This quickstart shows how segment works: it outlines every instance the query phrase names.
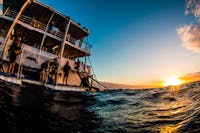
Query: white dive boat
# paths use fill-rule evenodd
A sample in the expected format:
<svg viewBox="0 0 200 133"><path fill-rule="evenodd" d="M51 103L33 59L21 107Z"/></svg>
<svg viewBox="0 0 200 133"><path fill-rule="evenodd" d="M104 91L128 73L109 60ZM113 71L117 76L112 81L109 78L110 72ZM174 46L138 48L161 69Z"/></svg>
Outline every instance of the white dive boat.
<svg viewBox="0 0 200 133"><path fill-rule="evenodd" d="M0 80L1 80L21 85L25 82L30 84L43 85L48 88L56 90L73 91L100 91L105 89L105 86L93 78L92 67L88 65L89 61L90 51L91 46L87 42L89 34L89 30L82 26L78 23L74 22L70 17L64 15L52 8L36 0L3 0L2 7L2 11L0 17L0 48L1 56L0 67L1 71L0 76ZM8 68L9 63L8 54L8 50L14 40L15 36L22 36L22 53L17 57L16 62L14 73L13 75L9 75L6 73ZM48 63L48 66L45 71L47 76L45 77L45 81L41 82L40 79L41 69L41 65L45 62L49 62L56 59L57 61L56 72L53 77L51 74L52 66ZM63 81L64 75L63 68L67 61L68 61L71 68L68 76L67 83ZM77 68L76 60L81 60Z"/></svg>

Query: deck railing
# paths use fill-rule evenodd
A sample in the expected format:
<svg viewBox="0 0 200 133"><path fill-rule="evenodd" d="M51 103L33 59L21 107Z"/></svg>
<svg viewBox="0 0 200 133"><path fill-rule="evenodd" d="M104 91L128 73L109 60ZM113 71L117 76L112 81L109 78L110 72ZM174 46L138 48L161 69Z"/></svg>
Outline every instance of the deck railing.
<svg viewBox="0 0 200 133"><path fill-rule="evenodd" d="M54 32L47 30L47 32L58 37L62 39L64 37L64 33L59 31L54 31Z"/></svg>
<svg viewBox="0 0 200 133"><path fill-rule="evenodd" d="M29 25L34 26L32 27L40 29L44 31L45 31L46 27L47 26L34 18L29 17L22 14L19 18L20 21ZM17 16L17 12L10 10L9 9L5 15L10 17L15 18Z"/></svg>
<svg viewBox="0 0 200 133"><path fill-rule="evenodd" d="M86 42L83 42L82 45L83 45L83 49L86 51L90 52L90 50L92 46Z"/></svg>
<svg viewBox="0 0 200 133"><path fill-rule="evenodd" d="M57 37L62 39L64 37L64 33L60 31L53 32L49 31L49 30L45 24L39 21L34 17L33 18L26 16L22 14L19 18L20 21L29 25L37 29L39 29L45 31ZM90 50L91 46L86 42L82 42L81 48L79 45L79 43L80 41L72 37L71 37L68 39L66 40L73 44L79 47L84 50L90 52ZM13 11L9 9L8 9L5 14L5 16L10 16L8 17L15 18L17 16L17 12ZM47 31L46 30L47 28Z"/></svg>
<svg viewBox="0 0 200 133"><path fill-rule="evenodd" d="M32 26L32 27L43 30L44 31L46 31L46 28L48 26L39 21L35 18L33 16L33 18L23 15L22 14L19 18L20 21ZM9 9L5 15L10 17L15 18L17 16L17 12L10 10ZM60 38L63 38L64 34L63 32L58 31L54 33L51 33L50 31L48 32Z"/></svg>
<svg viewBox="0 0 200 133"><path fill-rule="evenodd" d="M70 36L71 37L67 38L67 42L68 41L78 47L86 51L90 52L91 45L90 45L85 41L84 40L80 46L80 40L78 40Z"/></svg>

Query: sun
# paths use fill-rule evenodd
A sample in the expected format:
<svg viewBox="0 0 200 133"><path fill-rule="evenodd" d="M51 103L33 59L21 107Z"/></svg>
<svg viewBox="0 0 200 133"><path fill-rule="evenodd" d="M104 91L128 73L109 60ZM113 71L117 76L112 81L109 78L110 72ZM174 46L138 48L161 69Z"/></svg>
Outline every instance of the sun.
<svg viewBox="0 0 200 133"><path fill-rule="evenodd" d="M164 83L164 86L177 86L182 84L182 80L180 80L178 76L173 76L168 78L167 78Z"/></svg>

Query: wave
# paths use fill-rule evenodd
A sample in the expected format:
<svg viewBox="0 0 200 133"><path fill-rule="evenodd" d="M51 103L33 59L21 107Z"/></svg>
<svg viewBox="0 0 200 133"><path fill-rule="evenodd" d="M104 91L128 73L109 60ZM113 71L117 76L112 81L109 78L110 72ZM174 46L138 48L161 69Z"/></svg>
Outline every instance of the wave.
<svg viewBox="0 0 200 133"><path fill-rule="evenodd" d="M134 132L138 133L147 132L187 132L196 133L200 132L200 86L190 85L174 89L167 88L157 89L133 90L124 90L120 89L114 90L109 90L99 93L80 93L74 92L52 91L40 86L26 85L22 87L2 82L0 84L0 128L1 132L21 133L30 132L37 132L41 131L50 132Z"/></svg>
<svg viewBox="0 0 200 133"><path fill-rule="evenodd" d="M98 116L104 120L101 124L103 125L96 131L105 132L111 132L109 131L117 132L121 132L123 129L123 132L193 132L200 132L200 127L197 125L200 124L200 87L183 87L176 90L168 88L158 89L136 90L121 90L117 92L113 91L105 92L105 96L104 94L97 95L98 105L93 106L95 108L90 108L98 114ZM103 101L104 105L104 106L99 107ZM101 99L103 95L103 100Z"/></svg>

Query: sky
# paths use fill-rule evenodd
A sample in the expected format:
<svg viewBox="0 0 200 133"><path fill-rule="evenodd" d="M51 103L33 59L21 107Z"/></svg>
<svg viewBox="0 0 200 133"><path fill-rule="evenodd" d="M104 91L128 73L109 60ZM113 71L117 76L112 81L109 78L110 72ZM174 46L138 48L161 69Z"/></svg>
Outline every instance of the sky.
<svg viewBox="0 0 200 133"><path fill-rule="evenodd" d="M3 10L3 0L0 0L0 14L2 14Z"/></svg>
<svg viewBox="0 0 200 133"><path fill-rule="evenodd" d="M75 21L88 28L90 32L90 35L88 41L92 45L91 56L92 65L98 80L108 82L127 84L145 84L165 79L167 77L174 75L180 76L186 74L200 72L200 24L199 26L200 18L200 0L119 0L58 0L39 0L42 2L61 12Z"/></svg>

